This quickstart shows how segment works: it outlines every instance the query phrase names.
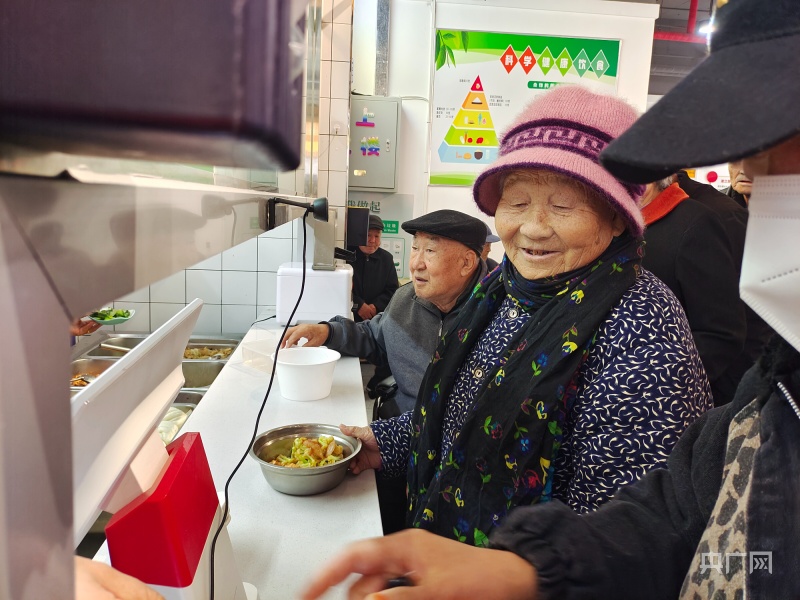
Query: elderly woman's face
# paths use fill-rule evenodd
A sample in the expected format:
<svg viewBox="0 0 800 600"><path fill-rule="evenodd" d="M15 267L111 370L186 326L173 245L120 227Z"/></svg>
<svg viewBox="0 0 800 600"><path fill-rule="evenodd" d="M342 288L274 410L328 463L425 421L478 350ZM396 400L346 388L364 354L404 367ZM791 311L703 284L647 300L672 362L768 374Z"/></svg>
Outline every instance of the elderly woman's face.
<svg viewBox="0 0 800 600"><path fill-rule="evenodd" d="M613 237L621 234L626 228L622 218L601 200L590 197L579 187L558 175L534 171L509 173L505 181L495 217L496 228L508 257L522 276L531 281L563 273L588 265L601 255L611 242Z"/></svg>

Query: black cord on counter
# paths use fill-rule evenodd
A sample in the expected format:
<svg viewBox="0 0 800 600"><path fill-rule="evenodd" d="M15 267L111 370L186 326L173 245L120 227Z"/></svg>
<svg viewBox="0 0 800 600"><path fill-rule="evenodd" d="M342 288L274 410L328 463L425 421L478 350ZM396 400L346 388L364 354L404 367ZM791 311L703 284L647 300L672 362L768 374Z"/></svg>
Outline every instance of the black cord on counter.
<svg viewBox="0 0 800 600"><path fill-rule="evenodd" d="M257 323L265 321L276 318L276 315L272 315L263 319L260 319L253 322L251 326L256 324Z"/></svg>
<svg viewBox="0 0 800 600"><path fill-rule="evenodd" d="M229 486L233 478L246 459L253 444L258 435L259 423L273 384L277 365L278 351L276 351L273 360L273 366L267 390L261 405L256 419L252 436L243 455L226 481L224 489L224 495L225 505L222 518L213 538L210 553L210 600L214 600L215 594L215 576L214 572L215 554L217 541L225 525L229 512ZM292 322L303 296L306 279L306 253L307 239L306 220L311 209L307 209L303 216L303 229L302 272L300 293L278 343L277 350L281 347L285 336ZM275 318L275 315L254 322L254 323Z"/></svg>

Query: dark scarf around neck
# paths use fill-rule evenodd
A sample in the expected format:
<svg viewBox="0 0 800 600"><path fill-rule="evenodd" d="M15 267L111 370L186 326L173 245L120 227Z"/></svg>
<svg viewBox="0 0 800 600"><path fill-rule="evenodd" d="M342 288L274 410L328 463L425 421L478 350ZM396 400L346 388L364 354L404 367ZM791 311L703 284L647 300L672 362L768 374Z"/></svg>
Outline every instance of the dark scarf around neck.
<svg viewBox="0 0 800 600"><path fill-rule="evenodd" d="M578 270L542 280L528 281L521 277L505 257L501 266L479 282L455 323L441 339L421 386L412 421L411 453L408 474L409 511L408 524L479 546L487 544L489 532L512 507L550 499L553 467L562 436L563 421L577 392L577 375L594 342L597 330L613 307L636 280L642 255L642 242L626 234L614 240L598 260ZM535 312L510 342L497 368L485 378L447 457L439 455L447 401L459 371L508 293L528 310Z"/></svg>

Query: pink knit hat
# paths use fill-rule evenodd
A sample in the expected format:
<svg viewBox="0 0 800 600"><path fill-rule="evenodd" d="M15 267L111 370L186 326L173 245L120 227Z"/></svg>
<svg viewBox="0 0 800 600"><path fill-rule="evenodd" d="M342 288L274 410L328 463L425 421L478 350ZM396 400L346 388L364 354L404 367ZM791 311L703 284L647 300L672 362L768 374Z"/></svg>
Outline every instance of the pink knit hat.
<svg viewBox="0 0 800 600"><path fill-rule="evenodd" d="M623 182L611 175L598 161L599 154L608 144L631 126L638 116L634 108L618 98L594 93L579 85L562 85L537 97L525 108L501 140L498 159L479 175L473 186L473 196L479 208L490 216L494 216L501 195L500 182L502 173L525 168L556 172L580 181L598 192L626 221L628 230L636 237L642 237L644 230L644 221L638 204L645 186Z"/></svg>

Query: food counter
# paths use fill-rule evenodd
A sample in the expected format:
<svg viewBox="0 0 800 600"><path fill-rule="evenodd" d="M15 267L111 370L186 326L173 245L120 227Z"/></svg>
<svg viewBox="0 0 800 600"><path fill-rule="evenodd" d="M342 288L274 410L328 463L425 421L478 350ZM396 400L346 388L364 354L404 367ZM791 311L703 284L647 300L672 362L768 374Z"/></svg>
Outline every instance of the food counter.
<svg viewBox="0 0 800 600"><path fill-rule="evenodd" d="M313 574L342 547L354 540L383 535L373 472L363 473L356 477L348 475L343 483L333 490L316 496L298 497L278 493L268 485L255 461L248 456L230 485L229 496L231 515L229 530L237 563L243 580L256 586L260 600L275 598L290 600L299 596ZM244 345L253 341L278 338L281 332L273 325L257 324L246 335L185 425L181 432L196 431L201 434L221 504L224 500L224 485L231 472L246 450L254 429L254 422L269 383L270 375L244 364L242 353ZM364 425L368 423L358 359L342 357L336 365L331 395L325 399L309 402L294 402L282 398L276 378L258 427L259 432L282 425L307 422ZM346 598L346 587L328 592L327 598Z"/></svg>

